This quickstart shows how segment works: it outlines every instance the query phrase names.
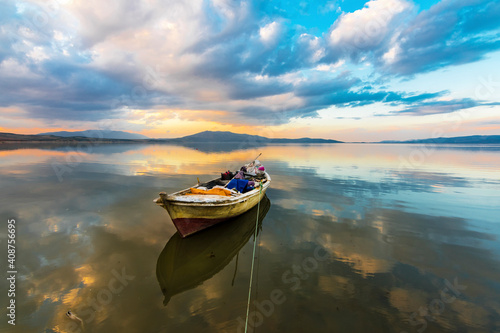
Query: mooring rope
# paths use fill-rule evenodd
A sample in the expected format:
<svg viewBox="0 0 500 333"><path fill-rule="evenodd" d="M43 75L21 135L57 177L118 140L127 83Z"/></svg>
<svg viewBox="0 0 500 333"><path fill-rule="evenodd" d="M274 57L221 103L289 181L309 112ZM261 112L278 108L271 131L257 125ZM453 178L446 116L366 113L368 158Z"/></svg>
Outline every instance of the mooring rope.
<svg viewBox="0 0 500 333"><path fill-rule="evenodd" d="M260 264L260 260L256 262L255 275L256 276L255 291L254 298L258 300L259 294L259 280ZM259 225L258 242L258 246L256 255L256 259L261 257L261 252L262 246L261 248L260 243L262 236L262 222L261 220ZM255 306L254 304L254 308L255 310Z"/></svg>
<svg viewBox="0 0 500 333"><path fill-rule="evenodd" d="M248 325L249 311L250 306L251 294L253 275L255 257L255 253L257 241L257 237L258 225L259 217L260 203L263 184L260 181L260 189L259 194L256 223L254 237L254 242L252 258L251 273L250 277L249 290L247 303L247 307L245 325L245 333L247 332Z"/></svg>

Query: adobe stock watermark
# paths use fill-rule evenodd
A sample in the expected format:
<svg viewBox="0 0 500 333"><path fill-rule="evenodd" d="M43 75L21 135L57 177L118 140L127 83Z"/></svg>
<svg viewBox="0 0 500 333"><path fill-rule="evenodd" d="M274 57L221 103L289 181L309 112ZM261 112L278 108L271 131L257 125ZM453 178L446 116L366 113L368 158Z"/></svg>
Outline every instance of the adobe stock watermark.
<svg viewBox="0 0 500 333"><path fill-rule="evenodd" d="M63 150L67 153L64 157L64 161L51 162L51 166L59 182L64 180L64 175L68 173L72 173L74 169L78 167L84 160L84 155L90 154L94 151L94 147L99 145L105 140L103 132L111 127L111 121L109 120L99 122L98 129L88 133L86 136L87 140L78 142L75 147L67 147Z"/></svg>
<svg viewBox="0 0 500 333"><path fill-rule="evenodd" d="M268 139L272 139L276 138L276 131L272 128L268 126L264 126L259 128L255 134L255 136L248 137L243 141L238 144L238 149L261 148L266 145L266 141L258 137L263 137ZM273 110L269 112L269 118L266 118L266 121L261 124L265 125L270 123L273 124L277 124L286 123L287 121L286 114L285 116L286 110L282 107L277 110ZM228 166L229 170L233 170L238 171L241 166L237 164L238 162L233 162Z"/></svg>
<svg viewBox="0 0 500 333"><path fill-rule="evenodd" d="M471 114L471 109L476 105L472 103L463 109L441 115L443 120L448 124L446 127L442 126L433 129L431 137L432 138L431 142L423 144L419 144L418 147L414 148L407 157L399 155L400 162L399 167L399 171L406 169L412 169L423 166L426 162L428 158L434 154L439 143L438 138L442 137L451 130L455 131L461 128L464 121L470 118ZM486 79L483 75L478 77L478 83L475 88L474 95L477 100L484 100L500 93L500 81L495 79L493 75L489 75Z"/></svg>
<svg viewBox="0 0 500 333"><path fill-rule="evenodd" d="M323 262L331 258L331 254L320 245L318 245L314 250L312 255L303 259L300 265L294 264L281 275L281 280L291 292L300 290L302 282L310 277L310 274L317 270L320 262ZM256 300L253 301L256 310L249 313L248 322L248 327L247 332L253 333L254 329L260 326L264 323L265 318L269 318L274 312L278 306L286 302L287 298L284 291L282 289L278 288L271 291L268 298L260 302ZM237 319L238 323L237 332L240 333L245 332L246 318L239 316Z"/></svg>
<svg viewBox="0 0 500 333"><path fill-rule="evenodd" d="M409 324L414 327L418 333L423 333L428 326L428 321L435 322L437 316L441 315L446 310L446 304L451 304L459 297L462 295L461 291L466 290L467 286L458 284L458 278L455 276L453 284L445 278L444 284L446 285L440 290L440 296L429 302L428 306L422 306L416 311L411 314L409 318ZM402 331L399 333L409 333L406 331Z"/></svg>
<svg viewBox="0 0 500 333"><path fill-rule="evenodd" d="M121 95L117 98L112 100L110 108L114 110L126 108L129 108L133 105L137 105L144 101L153 96L151 94L154 90L159 88L162 81L162 75L166 75L161 72L158 65L154 69L149 66L145 66L145 72L140 83L136 85L131 89L130 93Z"/></svg>
<svg viewBox="0 0 500 333"><path fill-rule="evenodd" d="M63 182L65 174L72 173L84 160L85 155L90 154L94 151L94 148L109 139L104 137L104 131L109 130L113 127L113 120L108 119L100 121L96 129L86 135L87 140L78 142L75 147L64 149L67 153L64 158L64 162L53 162L51 165L59 182ZM133 87L128 95L122 95L111 102L110 109L115 110L122 108L129 108L131 105L140 103L140 101L149 97L150 92L159 86L161 77L158 71L154 71L151 67L148 66L140 84Z"/></svg>
<svg viewBox="0 0 500 333"><path fill-rule="evenodd" d="M37 10L30 15L22 15L22 21L16 24L13 29L7 29L7 35L11 42L22 42L32 33L37 32L47 38L51 38L53 31L48 26L51 20L55 18L62 11L61 6L71 4L74 0L51 0L38 3L37 6Z"/></svg>
<svg viewBox="0 0 500 333"><path fill-rule="evenodd" d="M344 31L337 43L343 52L352 52L366 50L381 43L386 36L386 31L390 29L389 25L394 18L405 11L407 5L402 2L397 2L392 5L377 9L377 14L373 15L371 19L348 31ZM363 10L372 10L365 7Z"/></svg>
<svg viewBox="0 0 500 333"><path fill-rule="evenodd" d="M128 284L135 279L135 276L129 275L125 272L125 267L122 266L121 273L114 269L111 272L113 276L109 281L106 287L100 289L94 297L89 299L85 302L77 306L72 312L77 320L69 321L66 327L66 331L71 332L82 332L85 326L93 321L96 316L96 312L101 311L103 307L111 303L115 295L121 293Z"/></svg>

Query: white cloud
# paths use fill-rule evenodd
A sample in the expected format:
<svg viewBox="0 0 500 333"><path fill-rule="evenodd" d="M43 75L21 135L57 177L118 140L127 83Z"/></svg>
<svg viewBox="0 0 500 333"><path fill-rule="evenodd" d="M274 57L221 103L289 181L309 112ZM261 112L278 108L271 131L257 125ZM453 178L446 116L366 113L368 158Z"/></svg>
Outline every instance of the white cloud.
<svg viewBox="0 0 500 333"><path fill-rule="evenodd" d="M315 36L309 34L303 33L299 38L299 47L305 49L308 56L307 60L311 63L316 63L322 59L325 56L326 52L324 47L323 40Z"/></svg>
<svg viewBox="0 0 500 333"><path fill-rule="evenodd" d="M48 54L45 51L43 47L37 46L35 47L26 55L30 58L35 62L40 62L42 61L50 58Z"/></svg>
<svg viewBox="0 0 500 333"><path fill-rule="evenodd" d="M362 50L366 50L371 49L378 45L391 31L392 24L396 17L401 13L407 11L411 8L410 4L404 0L371 0L361 9L351 13L344 13L335 23L329 35L329 44L347 49L352 48Z"/></svg>
<svg viewBox="0 0 500 333"><path fill-rule="evenodd" d="M396 44L386 52L383 56L383 60L384 60L386 64L390 64L395 62L399 53L400 53L401 49L399 45L400 44Z"/></svg>
<svg viewBox="0 0 500 333"><path fill-rule="evenodd" d="M260 38L263 44L269 47L275 45L277 42L280 36L281 32L281 26L278 22L274 21L274 22L268 24L263 27L260 28L259 32Z"/></svg>
<svg viewBox="0 0 500 333"><path fill-rule="evenodd" d="M345 64L345 60L339 60L339 61L333 64L321 64L315 67L314 70L320 71L323 72L334 72L339 68L340 68Z"/></svg>
<svg viewBox="0 0 500 333"><path fill-rule="evenodd" d="M235 19L235 18L237 14L237 9L236 2L233 0L211 0L211 3L218 12L223 15L226 19L231 20Z"/></svg>
<svg viewBox="0 0 500 333"><path fill-rule="evenodd" d="M16 59L10 58L3 60L0 64L0 76L3 78L14 78L18 79L23 78L31 79L40 78L36 75L24 64L20 64Z"/></svg>
<svg viewBox="0 0 500 333"><path fill-rule="evenodd" d="M440 34L421 33L422 27L439 32L432 24L444 9L433 15L423 13L416 22L417 12L409 0L370 0L362 9L341 15L328 31L322 31L301 25L285 14L289 8L280 8L280 12L268 8L263 11L258 3L242 0L195 0L191 1L125 0L107 2L58 0L59 5L52 9L42 0L27 0L10 11L18 13L0 26L0 32L11 31L19 37L12 41L0 69L4 77L21 79L31 76L31 82L19 82L20 87L35 87L39 105L48 104L43 112L33 108L33 114L47 114L50 119L67 113L50 113L59 102L66 109L73 102L74 109L68 114L100 119L120 97L135 98L129 109L145 110L168 108L200 110L221 110L229 112L224 119L228 122L245 114L263 122L269 109L287 110L282 115L309 114L319 107L344 104L341 94L324 88L323 82L329 83L333 73L351 69L371 89L377 90L377 70L395 68L401 63L419 63L419 58L407 56L408 45L422 44L424 49L431 37L439 42ZM37 30L16 23L20 14L28 19L40 12L49 19ZM314 95L295 95L294 87L308 81L310 89L320 91ZM92 112L81 112L80 96L87 101L89 96L100 102L87 108ZM325 1L325 12L338 11L340 1ZM375 91L360 95L360 103L373 103ZM345 100L350 102L359 91L350 91L348 84L345 88ZM12 80L4 80L5 87L14 90ZM103 84L97 90L92 84L97 82ZM22 101L25 95L15 97ZM37 83L43 78L44 85Z"/></svg>
<svg viewBox="0 0 500 333"><path fill-rule="evenodd" d="M330 0L332 1L328 1L325 5L319 7L319 12L324 14L340 10L340 6L338 5L336 0Z"/></svg>

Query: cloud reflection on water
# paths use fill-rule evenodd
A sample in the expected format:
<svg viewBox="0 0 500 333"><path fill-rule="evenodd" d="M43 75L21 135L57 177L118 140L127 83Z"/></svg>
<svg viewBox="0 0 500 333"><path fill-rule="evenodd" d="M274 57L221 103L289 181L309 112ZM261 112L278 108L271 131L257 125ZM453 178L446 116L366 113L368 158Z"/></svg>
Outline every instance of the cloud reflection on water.
<svg viewBox="0 0 500 333"><path fill-rule="evenodd" d="M162 305L163 297L155 278L156 260L166 242L175 231L167 215L151 202L160 190L172 191L192 185L197 175L208 178L263 152L261 160L274 178L268 194L273 204L266 218L260 238L256 301L263 301L274 288L283 290L287 299L261 326L262 331L382 331L414 331L420 327L409 324L410 316L438 296L447 278L451 282L456 276L468 289L429 324L425 332L466 330L492 331L500 327L499 281L498 208L500 193L497 168L500 161L498 151L441 149L429 157L428 163L412 170L399 170L399 156L407 156L413 147L393 145L270 146L259 149L209 153L178 146L135 146L129 147L98 146L59 183L50 165L54 161L64 162L67 151L38 149L1 151L0 174L2 216L15 216L19 221L19 327L26 332L50 331L69 332L70 323L63 313L70 308L84 314L100 291L107 288L115 270L125 269L134 279L105 306L97 310L86 328L93 331L158 332L177 330L234 331L239 323L234 320L245 312L252 242L248 243L240 251L240 263L233 288L234 261L200 286L173 297L167 308ZM310 256L318 245L332 256L301 282L301 288L293 292L283 278L283 273Z"/></svg>

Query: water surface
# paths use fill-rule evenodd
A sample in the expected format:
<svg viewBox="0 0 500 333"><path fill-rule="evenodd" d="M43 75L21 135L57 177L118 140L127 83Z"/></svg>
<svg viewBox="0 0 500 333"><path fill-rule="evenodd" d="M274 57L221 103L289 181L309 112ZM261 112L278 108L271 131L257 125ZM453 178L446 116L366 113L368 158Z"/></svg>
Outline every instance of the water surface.
<svg viewBox="0 0 500 333"><path fill-rule="evenodd" d="M262 152L261 160L273 179L261 212L249 324L249 329L260 332L500 332L500 176L500 147L440 146L346 144L328 145L285 145L246 149L241 146L97 145L85 147L35 147L0 150L0 216L4 220L1 243L6 251L6 219L15 218L17 223L17 247L16 326L7 325L5 311L2 306L2 332L243 332L254 238L252 216L241 217L235 224L218 227L185 242L179 238L165 210L152 203L160 191L173 192L195 184L197 178L208 180L228 169L234 170ZM70 309L84 321L83 327L64 315ZM6 255L1 255L0 261L5 268Z"/></svg>

